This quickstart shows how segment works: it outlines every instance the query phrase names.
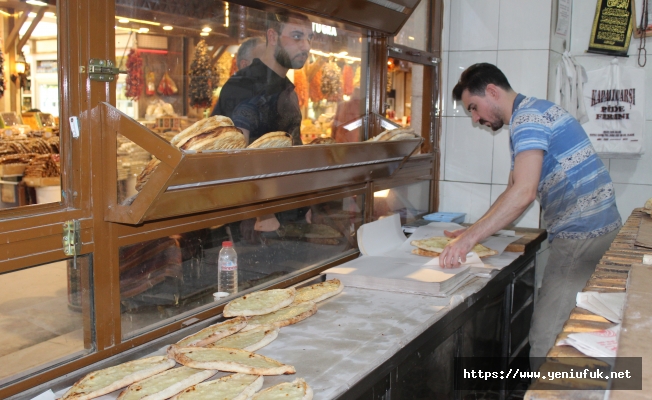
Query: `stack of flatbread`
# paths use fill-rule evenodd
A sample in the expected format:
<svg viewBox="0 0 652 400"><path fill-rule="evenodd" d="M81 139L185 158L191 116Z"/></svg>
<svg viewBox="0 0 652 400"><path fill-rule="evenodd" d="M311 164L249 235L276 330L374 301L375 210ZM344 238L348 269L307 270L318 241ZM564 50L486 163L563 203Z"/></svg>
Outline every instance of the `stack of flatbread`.
<svg viewBox="0 0 652 400"><path fill-rule="evenodd" d="M257 393L263 385L263 376L295 373L294 367L253 352L268 344L276 338L280 327L296 323L316 313L316 303L336 295L344 289L339 280L331 280L302 288L276 289L256 292L243 296L228 303L223 314L234 318L212 325L182 339L168 348L167 356L153 357L132 361L88 374L78 382L63 396L62 400L83 400L95 398L122 388L119 400L158 399L190 400L212 398L245 400L252 398L262 400L281 398L285 400L311 400L313 395L312 389L302 378L279 384ZM217 371L233 372L235 373L212 381L203 382L215 375ZM177 362L183 366L174 368Z"/></svg>
<svg viewBox="0 0 652 400"><path fill-rule="evenodd" d="M411 241L410 244L417 247L411 251L413 254L430 257L438 257L446 246L452 239L447 237L433 237L425 239ZM498 254L498 252L481 244L476 244L471 251L475 252L480 258L492 256Z"/></svg>
<svg viewBox="0 0 652 400"><path fill-rule="evenodd" d="M241 130L234 126L232 120L228 117L216 115L196 122L173 137L170 143L182 150L195 151L222 150L240 149L246 147L246 140ZM137 178L135 190L140 191L148 180L150 176L156 169L160 161L154 157L147 165Z"/></svg>
<svg viewBox="0 0 652 400"><path fill-rule="evenodd" d="M407 127L408 128L396 128L391 130L387 130L372 138L367 141L391 141L411 139L417 139L421 137L411 128Z"/></svg>
<svg viewBox="0 0 652 400"><path fill-rule="evenodd" d="M292 146L292 138L287 132L277 131L275 132L270 132L263 135L259 138L250 144L247 148L275 148L288 147Z"/></svg>
<svg viewBox="0 0 652 400"><path fill-rule="evenodd" d="M314 139L308 144L312 145L317 144L334 144L336 143L334 139L331 137L319 137Z"/></svg>

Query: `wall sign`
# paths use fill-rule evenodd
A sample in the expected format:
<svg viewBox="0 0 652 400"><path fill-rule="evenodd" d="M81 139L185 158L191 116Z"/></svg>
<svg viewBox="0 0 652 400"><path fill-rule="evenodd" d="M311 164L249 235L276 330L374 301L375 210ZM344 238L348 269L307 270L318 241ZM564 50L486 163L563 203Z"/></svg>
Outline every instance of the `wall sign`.
<svg viewBox="0 0 652 400"><path fill-rule="evenodd" d="M321 24L313 22L312 24L312 28L313 32L318 33L319 33L331 36L337 36L337 31L336 27Z"/></svg>
<svg viewBox="0 0 652 400"><path fill-rule="evenodd" d="M630 42L632 31L632 9L631 0L598 0L597 3L588 52L620 56L626 57Z"/></svg>

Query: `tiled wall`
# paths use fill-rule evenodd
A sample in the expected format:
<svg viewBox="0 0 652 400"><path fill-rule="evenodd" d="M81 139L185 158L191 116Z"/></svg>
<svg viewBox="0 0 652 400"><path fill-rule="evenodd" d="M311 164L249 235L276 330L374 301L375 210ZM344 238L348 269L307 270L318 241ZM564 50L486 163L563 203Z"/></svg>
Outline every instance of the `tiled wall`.
<svg viewBox="0 0 652 400"><path fill-rule="evenodd" d="M566 47L587 70L597 69L609 63L612 57L586 54L596 4L596 0L573 0L571 28L567 39L554 34L557 0L445 0L442 64L442 161L440 191L440 211L467 212L466 222L476 222L506 187L510 167L508 126L494 133L485 127L475 126L462 106L452 102L450 92L464 69L476 62L488 62L496 64L504 72L515 90L529 96L551 99L554 88L555 69ZM642 206L647 198L652 197L652 37L649 37L650 56L646 68L646 153L638 160L613 159L604 161L614 181L620 213L625 220L634 208ZM517 226L539 227L539 205L535 202L517 222ZM620 58L622 65L636 66L638 39L632 38L629 58ZM636 9L641 10L642 0L636 0Z"/></svg>
<svg viewBox="0 0 652 400"><path fill-rule="evenodd" d="M442 134L442 161L440 191L440 211L467 212L466 222L475 222L506 188L510 167L508 126L496 132L472 123L471 118L461 105L452 103L450 92L464 69L477 62L491 62L504 71L514 89L527 95L542 98L547 98L550 51L550 31L553 0L445 0L445 8L443 42L442 107L443 111ZM522 217L517 220L516 226L539 227L539 205L535 202Z"/></svg>

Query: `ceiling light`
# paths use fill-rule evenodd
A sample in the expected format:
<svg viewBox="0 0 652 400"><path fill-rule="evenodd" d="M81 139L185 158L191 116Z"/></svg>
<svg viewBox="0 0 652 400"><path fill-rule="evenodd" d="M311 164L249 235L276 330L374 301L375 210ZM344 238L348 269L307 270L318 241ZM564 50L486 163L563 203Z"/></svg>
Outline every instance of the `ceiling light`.
<svg viewBox="0 0 652 400"><path fill-rule="evenodd" d="M34 18L35 18L37 14L33 12L29 12L28 15L29 17Z"/></svg>
<svg viewBox="0 0 652 400"><path fill-rule="evenodd" d="M207 32L202 32L201 31L200 36L209 36L209 33Z"/></svg>
<svg viewBox="0 0 652 400"><path fill-rule="evenodd" d="M408 39L411 40L415 40L415 38L411 36L408 36Z"/></svg>
<svg viewBox="0 0 652 400"><path fill-rule="evenodd" d="M27 0L26 3L31 5L40 6L47 6L48 4L46 2L37 0Z"/></svg>
<svg viewBox="0 0 652 400"><path fill-rule="evenodd" d="M213 30L209 27L204 27L203 29L202 27L202 32L210 32Z"/></svg>
<svg viewBox="0 0 652 400"><path fill-rule="evenodd" d="M128 22L134 22L138 23L151 25L155 26L159 26L162 25L158 22L156 22L145 20L143 20L125 17L117 16L115 16L115 20L116 19L120 22L122 22L122 20L126 20Z"/></svg>
<svg viewBox="0 0 652 400"><path fill-rule="evenodd" d="M53 12L46 12L43 14L47 17L52 18L56 17L56 14Z"/></svg>
<svg viewBox="0 0 652 400"><path fill-rule="evenodd" d="M164 26L163 25L162 29L168 31L173 30L173 27L168 25Z"/></svg>
<svg viewBox="0 0 652 400"><path fill-rule="evenodd" d="M129 19L125 18L121 18L117 21L120 23L128 23L129 21Z"/></svg>
<svg viewBox="0 0 652 400"><path fill-rule="evenodd" d="M385 189L387 190L383 190L375 192L374 193L374 197L377 197L384 198L388 197L388 195L390 191L389 189Z"/></svg>
<svg viewBox="0 0 652 400"><path fill-rule="evenodd" d="M139 28L139 32L141 33L145 33L149 32L149 28L144 27L140 27L142 28Z"/></svg>

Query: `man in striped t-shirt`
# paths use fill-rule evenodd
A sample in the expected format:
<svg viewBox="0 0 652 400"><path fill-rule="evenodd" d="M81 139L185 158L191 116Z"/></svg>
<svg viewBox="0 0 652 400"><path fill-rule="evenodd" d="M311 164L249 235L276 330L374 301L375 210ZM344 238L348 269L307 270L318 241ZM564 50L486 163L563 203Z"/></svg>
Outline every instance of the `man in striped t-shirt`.
<svg viewBox="0 0 652 400"><path fill-rule="evenodd" d="M496 131L506 124L510 124L510 142L512 167L507 188L481 218L469 228L445 233L454 239L440 255L440 265L456 268L475 244L509 224L519 217L537 197L540 201L550 243L550 254L534 311L530 333L531 357L545 357L575 304L576 293L582 290L598 262L611 243L621 225L621 221L616 205L613 184L606 168L595 152L588 137L578 121L562 108L548 101L524 96L513 91L503 73L495 65L483 63L470 66L462 74L452 93L455 100L461 101L472 116L473 122L487 126ZM532 359L532 367L537 370L543 359Z"/></svg>

